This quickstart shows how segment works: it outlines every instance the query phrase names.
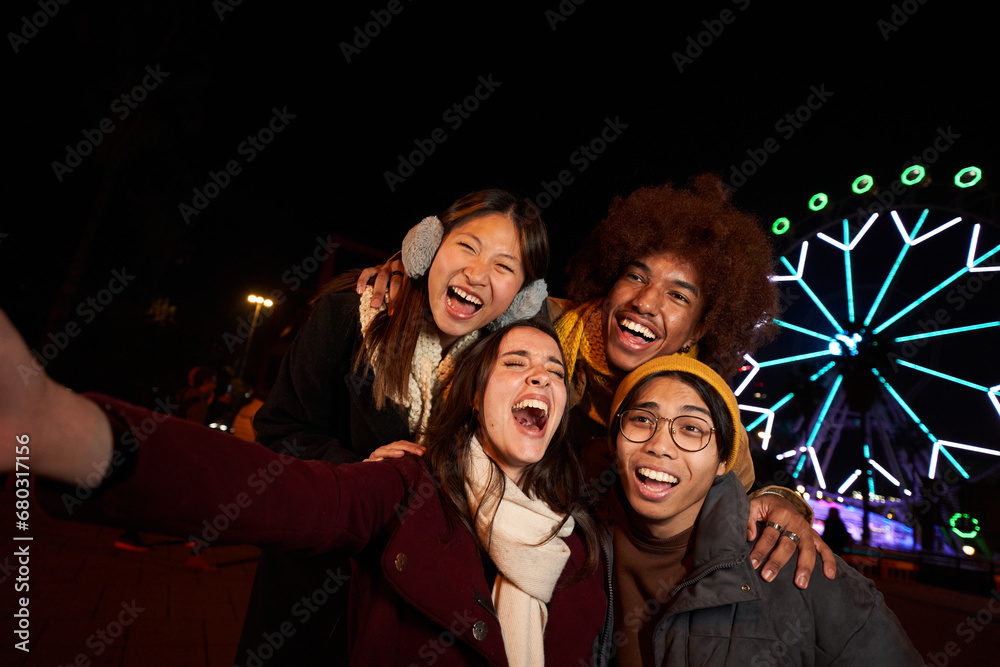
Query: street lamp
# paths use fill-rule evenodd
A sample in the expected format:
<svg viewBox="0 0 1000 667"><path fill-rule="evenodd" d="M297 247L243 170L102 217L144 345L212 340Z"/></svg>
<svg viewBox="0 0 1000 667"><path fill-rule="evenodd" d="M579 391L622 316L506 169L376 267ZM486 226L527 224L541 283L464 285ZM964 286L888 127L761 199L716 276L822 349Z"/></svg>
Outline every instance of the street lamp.
<svg viewBox="0 0 1000 667"><path fill-rule="evenodd" d="M273 301L252 294L248 296L248 301L255 304L255 310L250 329L242 360L239 368L238 379L241 383L244 371L254 331L257 325L259 316L262 306L269 308L273 306Z"/></svg>

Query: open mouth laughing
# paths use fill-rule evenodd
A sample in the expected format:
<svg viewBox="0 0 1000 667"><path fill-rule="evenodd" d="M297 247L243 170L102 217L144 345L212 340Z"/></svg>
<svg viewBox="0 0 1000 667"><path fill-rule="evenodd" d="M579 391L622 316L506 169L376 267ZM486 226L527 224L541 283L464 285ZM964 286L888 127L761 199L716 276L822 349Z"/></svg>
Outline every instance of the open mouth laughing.
<svg viewBox="0 0 1000 667"><path fill-rule="evenodd" d="M535 431L540 432L544 430L548 420L548 405L543 401L536 399L524 399L515 404L512 408L513 415L518 424L523 428L529 431Z"/></svg>
<svg viewBox="0 0 1000 667"><path fill-rule="evenodd" d="M620 330L626 339L637 344L648 344L657 340L658 336L648 326L627 317L619 317L618 326Z"/></svg>
<svg viewBox="0 0 1000 667"><path fill-rule="evenodd" d="M640 467L635 471L635 475L640 487L653 494L660 494L670 490L678 484L680 480L675 476L663 471L656 470L646 467Z"/></svg>
<svg viewBox="0 0 1000 667"><path fill-rule="evenodd" d="M471 316L478 312L484 305L483 301L478 296L459 287L455 286L449 286L447 293L447 305L452 309L462 314Z"/></svg>

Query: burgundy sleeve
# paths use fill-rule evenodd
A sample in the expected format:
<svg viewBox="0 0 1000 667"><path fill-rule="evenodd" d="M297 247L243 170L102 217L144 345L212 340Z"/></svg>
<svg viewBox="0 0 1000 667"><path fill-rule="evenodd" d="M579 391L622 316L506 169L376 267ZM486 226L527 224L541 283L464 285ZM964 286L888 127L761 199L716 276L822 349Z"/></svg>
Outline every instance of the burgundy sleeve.
<svg viewBox="0 0 1000 667"><path fill-rule="evenodd" d="M412 455L388 461L339 465L298 459L196 424L140 408L103 395L87 396L103 408L112 423L115 441L111 472L98 489L48 482L35 485L42 509L56 517L131 527L192 539L196 542L247 544L316 553L337 550L353 553L362 549L376 532L393 520L420 476L423 462Z"/></svg>

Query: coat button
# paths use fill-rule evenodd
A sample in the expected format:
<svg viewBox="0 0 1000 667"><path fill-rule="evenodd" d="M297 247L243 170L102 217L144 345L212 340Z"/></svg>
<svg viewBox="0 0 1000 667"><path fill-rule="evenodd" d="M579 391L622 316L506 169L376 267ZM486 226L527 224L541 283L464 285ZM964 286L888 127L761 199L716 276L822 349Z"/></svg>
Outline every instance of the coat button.
<svg viewBox="0 0 1000 667"><path fill-rule="evenodd" d="M406 568L407 562L407 556L403 553L399 553L395 558L395 566L398 572L402 572Z"/></svg>
<svg viewBox="0 0 1000 667"><path fill-rule="evenodd" d="M745 584L741 586L741 590L744 592L747 592L751 590L751 587L747 584Z"/></svg>
<svg viewBox="0 0 1000 667"><path fill-rule="evenodd" d="M477 621L473 626L472 631L473 635L476 640L483 640L487 636L488 630L486 623L482 621Z"/></svg>

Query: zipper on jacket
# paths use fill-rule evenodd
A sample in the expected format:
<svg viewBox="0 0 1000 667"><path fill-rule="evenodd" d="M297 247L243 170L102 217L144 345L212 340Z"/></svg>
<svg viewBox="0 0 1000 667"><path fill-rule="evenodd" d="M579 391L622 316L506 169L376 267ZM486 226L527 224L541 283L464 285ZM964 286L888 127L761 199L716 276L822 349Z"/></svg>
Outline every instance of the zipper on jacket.
<svg viewBox="0 0 1000 667"><path fill-rule="evenodd" d="M696 577L685 581L678 585L671 593L671 597L676 596L682 589L687 587L696 583L710 574L722 569L729 569L737 566L744 562L746 556L730 562L721 563L703 572Z"/></svg>
<svg viewBox="0 0 1000 667"><path fill-rule="evenodd" d="M602 667L610 665L611 661L610 651L611 645L611 638L613 629L614 607L613 580L613 564L611 548L606 539L599 539L605 559L606 567L606 589L608 593L608 605L605 626L602 632L597 659Z"/></svg>

